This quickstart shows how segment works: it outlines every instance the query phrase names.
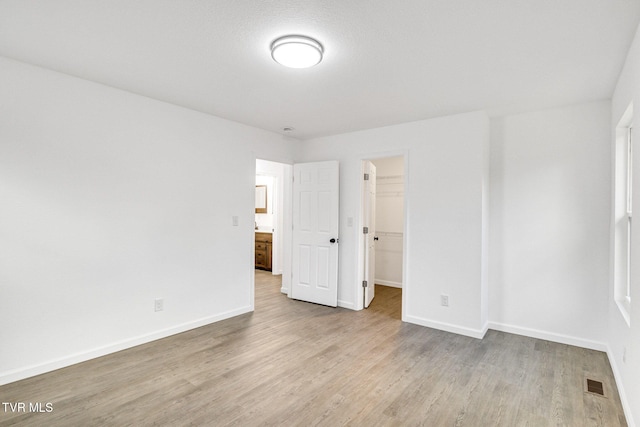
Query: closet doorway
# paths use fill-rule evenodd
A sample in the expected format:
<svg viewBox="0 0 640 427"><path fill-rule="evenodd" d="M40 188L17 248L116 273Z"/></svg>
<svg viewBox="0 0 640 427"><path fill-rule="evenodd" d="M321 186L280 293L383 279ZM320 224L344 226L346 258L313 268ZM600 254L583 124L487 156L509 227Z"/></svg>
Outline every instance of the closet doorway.
<svg viewBox="0 0 640 427"><path fill-rule="evenodd" d="M362 221L361 258L363 281L363 308L369 307L384 311L393 317L401 318L404 257L405 200L405 156L395 156L363 160L363 175L361 217Z"/></svg>

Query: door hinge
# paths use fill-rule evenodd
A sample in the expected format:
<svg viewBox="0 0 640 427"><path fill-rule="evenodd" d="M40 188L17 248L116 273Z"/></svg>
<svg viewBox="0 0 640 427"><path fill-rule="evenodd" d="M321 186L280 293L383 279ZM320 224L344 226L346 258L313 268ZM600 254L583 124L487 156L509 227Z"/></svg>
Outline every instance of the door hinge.
<svg viewBox="0 0 640 427"><path fill-rule="evenodd" d="M363 234L368 234L369 232L369 228L367 227L363 227Z"/></svg>
<svg viewBox="0 0 640 427"><path fill-rule="evenodd" d="M367 181L369 180L370 176L368 173L365 173L364 176L364 180Z"/></svg>
<svg viewBox="0 0 640 427"><path fill-rule="evenodd" d="M368 283L365 279L362 283L362 287L365 288L369 287L368 286Z"/></svg>

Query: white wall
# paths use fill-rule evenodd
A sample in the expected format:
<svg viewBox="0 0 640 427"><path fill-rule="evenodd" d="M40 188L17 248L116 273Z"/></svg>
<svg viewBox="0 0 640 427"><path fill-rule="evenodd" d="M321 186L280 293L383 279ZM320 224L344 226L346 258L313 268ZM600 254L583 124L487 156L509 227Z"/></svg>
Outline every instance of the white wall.
<svg viewBox="0 0 640 427"><path fill-rule="evenodd" d="M609 102L604 101L492 119L491 159L490 316L491 328L604 350L606 341L608 250L609 196L610 171L609 152Z"/></svg>
<svg viewBox="0 0 640 427"><path fill-rule="evenodd" d="M405 176L407 183L407 220L405 224L406 240L403 303L403 320L478 337L483 336L487 324L482 293L487 284L482 279L482 177L487 167L483 153L489 138L489 120L485 113L477 112L303 141L300 161L318 161L335 159L340 161L340 235L339 304L344 307L362 308L361 267L358 256L360 237L358 222L360 211L361 159L406 155ZM440 293L449 295L450 308L440 306ZM348 226L350 217L355 225Z"/></svg>
<svg viewBox="0 0 640 427"><path fill-rule="evenodd" d="M608 305L609 325L608 334L609 356L623 402L629 425L633 426L640 422L640 326L638 322L640 314L640 258L636 255L640 253L640 236L635 225L631 245L632 258L631 263L631 280L630 326L628 326L613 298L614 290L614 263L612 257L610 261L610 281ZM637 213L640 199L640 152L640 146L637 129L640 122L640 31L638 31L631 47L623 70L617 83L612 100L612 112L609 127L610 152L612 158L615 151L614 130L629 104L633 102L634 107L633 124L636 137L634 141L633 187L634 209ZM610 240L611 256L614 252L613 247L614 225L612 221L610 229ZM610 213L612 220L615 216L612 209ZM612 186L611 195L615 194Z"/></svg>
<svg viewBox="0 0 640 427"><path fill-rule="evenodd" d="M371 160L376 167L376 190L377 194L376 201L376 236L380 239L376 242L375 283L395 287L402 287L403 247L404 215L404 157L387 157Z"/></svg>
<svg viewBox="0 0 640 427"><path fill-rule="evenodd" d="M296 146L281 136L39 68L0 58L0 297L0 383L5 383L253 309L253 251L255 157L291 163ZM154 298L164 298L165 311L154 313ZM232 216L239 218L239 227L232 226Z"/></svg>

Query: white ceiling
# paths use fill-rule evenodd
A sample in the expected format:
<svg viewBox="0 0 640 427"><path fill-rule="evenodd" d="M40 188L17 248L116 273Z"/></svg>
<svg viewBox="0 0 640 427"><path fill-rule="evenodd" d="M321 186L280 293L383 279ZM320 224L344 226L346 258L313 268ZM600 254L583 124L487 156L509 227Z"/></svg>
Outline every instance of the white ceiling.
<svg viewBox="0 0 640 427"><path fill-rule="evenodd" d="M623 0L285 0L0 0L0 55L19 60L279 133L285 125L296 128L291 137L306 138L381 126L478 109L503 112L518 111L610 98L640 18L640 0ZM316 37L325 46L325 60L314 68L299 70L283 68L270 58L269 45L275 38L289 33Z"/></svg>

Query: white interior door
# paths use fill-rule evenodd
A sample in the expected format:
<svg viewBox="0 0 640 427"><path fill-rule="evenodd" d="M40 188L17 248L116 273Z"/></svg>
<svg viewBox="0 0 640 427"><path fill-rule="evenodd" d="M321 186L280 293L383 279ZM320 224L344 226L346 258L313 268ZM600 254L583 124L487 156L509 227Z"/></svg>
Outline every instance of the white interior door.
<svg viewBox="0 0 640 427"><path fill-rule="evenodd" d="M293 199L293 232L292 277L291 297L300 300L336 307L337 303L339 192L339 165L337 161L327 161L325 162L294 164Z"/></svg>
<svg viewBox="0 0 640 427"><path fill-rule="evenodd" d="M376 213L376 167L371 161L365 161L364 164L364 187L363 226L366 227L366 234L363 229L365 251L364 274L364 280L366 283L364 290L364 307L367 308L375 296L375 261L376 221L375 215Z"/></svg>

